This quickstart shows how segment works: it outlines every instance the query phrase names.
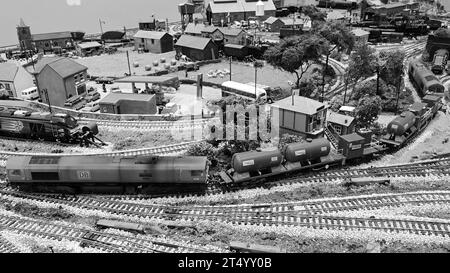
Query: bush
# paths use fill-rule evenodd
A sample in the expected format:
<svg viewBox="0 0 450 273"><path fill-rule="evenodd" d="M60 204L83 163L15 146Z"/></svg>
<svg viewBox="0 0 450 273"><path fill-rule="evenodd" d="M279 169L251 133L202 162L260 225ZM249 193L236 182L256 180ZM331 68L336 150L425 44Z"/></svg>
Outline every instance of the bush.
<svg viewBox="0 0 450 273"><path fill-rule="evenodd" d="M187 155L196 156L207 156L208 160L212 162L215 161L216 153L215 149L212 144L211 144L207 142L198 142L200 143L195 143L190 145L187 150Z"/></svg>
<svg viewBox="0 0 450 273"><path fill-rule="evenodd" d="M330 102L330 106L332 111L337 112L340 108L340 107L344 105L343 100L343 96L341 95L337 95L332 98Z"/></svg>
<svg viewBox="0 0 450 273"><path fill-rule="evenodd" d="M279 142L278 147L280 151L283 151L286 146L291 143L297 143L305 141L303 140L305 139L301 136L289 134L283 134Z"/></svg>

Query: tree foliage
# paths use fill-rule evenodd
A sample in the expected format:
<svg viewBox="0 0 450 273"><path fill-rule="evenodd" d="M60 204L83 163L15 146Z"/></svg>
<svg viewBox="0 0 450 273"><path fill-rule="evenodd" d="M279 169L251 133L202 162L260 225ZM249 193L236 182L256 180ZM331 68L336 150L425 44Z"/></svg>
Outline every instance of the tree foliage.
<svg viewBox="0 0 450 273"><path fill-rule="evenodd" d="M355 88L351 94L351 99L358 100L367 95L368 96L373 96L377 95L381 96L386 92L388 91L388 87L384 81L384 80L380 78L379 83L379 88L377 93L377 80L376 78L374 79L366 80L356 85Z"/></svg>
<svg viewBox="0 0 450 273"><path fill-rule="evenodd" d="M302 12L306 15L310 17L313 22L320 21L325 21L327 16L325 12L319 10L316 6L312 5L309 5L302 8Z"/></svg>
<svg viewBox="0 0 450 273"><path fill-rule="evenodd" d="M196 143L190 145L187 150L187 155L196 156L207 156L208 160L213 161L215 157L215 149L212 144L211 144L207 142L204 141Z"/></svg>
<svg viewBox="0 0 450 273"><path fill-rule="evenodd" d="M332 45L329 50L331 53L336 47L339 51L348 50L352 50L354 46L355 42L355 37L353 34L345 24L345 23L337 21L332 21L330 22L323 22L314 26L313 31L327 40Z"/></svg>
<svg viewBox="0 0 450 273"><path fill-rule="evenodd" d="M359 100L355 110L356 114L356 125L361 128L366 128L373 124L373 122L377 119L378 115L381 110L381 101L380 97L376 96L365 96Z"/></svg>
<svg viewBox="0 0 450 273"><path fill-rule="evenodd" d="M318 62L328 46L327 42L323 37L316 35L309 34L298 36L290 37L283 40L278 45L271 47L266 51L264 56L268 63L279 69L295 74L297 78L296 87L299 87L301 79L305 72L310 68L312 64Z"/></svg>
<svg viewBox="0 0 450 273"><path fill-rule="evenodd" d="M380 70L380 78L383 79L386 84L392 85L397 88L401 82L405 67L404 68L405 54L402 50L385 50L380 52L380 58L383 62L383 66Z"/></svg>
<svg viewBox="0 0 450 273"><path fill-rule="evenodd" d="M300 143L304 141L304 138L300 136L296 135L288 134L283 134L279 141L278 145L278 149L281 151L283 151L286 146L291 143Z"/></svg>
<svg viewBox="0 0 450 273"><path fill-rule="evenodd" d="M374 74L378 63L378 59L375 49L371 48L368 44L357 44L354 50L350 56L348 71L349 77L356 83L362 78L366 78Z"/></svg>

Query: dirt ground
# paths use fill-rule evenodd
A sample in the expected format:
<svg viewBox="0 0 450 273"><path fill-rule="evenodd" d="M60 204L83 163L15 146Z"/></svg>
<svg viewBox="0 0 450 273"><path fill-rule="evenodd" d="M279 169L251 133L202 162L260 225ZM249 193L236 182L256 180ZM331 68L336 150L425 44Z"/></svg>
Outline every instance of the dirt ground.
<svg viewBox="0 0 450 273"><path fill-rule="evenodd" d="M88 73L93 76L123 77L125 73L129 73L126 51L127 49L129 53L131 70L132 74L143 75L150 73L149 71L145 71L145 65L152 65L153 61L158 61L162 58L165 58L168 64L171 60L175 58L175 51L173 51L161 54L145 53L137 53L137 51L133 51L134 48L125 48L112 55L104 54L100 56L86 57L76 59L75 61L88 67ZM134 67L133 65L136 61L139 65L139 67ZM153 65L151 70L154 70Z"/></svg>

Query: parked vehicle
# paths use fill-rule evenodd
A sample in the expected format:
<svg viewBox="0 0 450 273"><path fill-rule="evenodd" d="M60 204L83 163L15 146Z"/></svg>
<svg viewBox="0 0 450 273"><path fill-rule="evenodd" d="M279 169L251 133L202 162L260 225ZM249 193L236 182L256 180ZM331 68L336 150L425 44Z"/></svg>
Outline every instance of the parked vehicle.
<svg viewBox="0 0 450 273"><path fill-rule="evenodd" d="M97 91L93 91L95 92L88 93L88 94L85 98L86 102L96 101L97 100L101 98L100 92L99 94Z"/></svg>
<svg viewBox="0 0 450 273"><path fill-rule="evenodd" d="M79 110L85 106L86 102L82 96L77 95L70 98L64 103L64 106L77 110Z"/></svg>
<svg viewBox="0 0 450 273"><path fill-rule="evenodd" d="M21 92L21 96L23 99L30 100L34 100L39 98L39 94L37 90L37 87L32 87L27 89L26 89Z"/></svg>
<svg viewBox="0 0 450 273"><path fill-rule="evenodd" d="M99 104L99 102L92 101L92 102L87 103L85 107L81 110L84 112L95 112L99 110L100 109Z"/></svg>

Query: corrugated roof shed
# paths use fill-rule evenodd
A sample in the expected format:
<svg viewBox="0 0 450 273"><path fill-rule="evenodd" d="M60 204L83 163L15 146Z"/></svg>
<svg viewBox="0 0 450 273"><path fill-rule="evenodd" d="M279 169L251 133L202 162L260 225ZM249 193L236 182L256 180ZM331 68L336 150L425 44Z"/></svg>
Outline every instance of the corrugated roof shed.
<svg viewBox="0 0 450 273"><path fill-rule="evenodd" d="M324 108L325 108L325 104L315 100L301 96L297 96L295 95L293 96L294 100L294 104L292 106L292 97L290 96L286 98L276 102L271 105L273 107L284 109L300 113L305 113L303 114L311 115L315 114L320 110Z"/></svg>
<svg viewBox="0 0 450 273"><path fill-rule="evenodd" d="M151 101L154 96L155 95L145 94L125 93L110 93L101 100L100 99L99 103L104 104L115 104L120 101L123 100L145 101Z"/></svg>
<svg viewBox="0 0 450 273"><path fill-rule="evenodd" d="M272 24L277 21L280 20L279 18L271 16L271 17L268 18L263 22L267 24Z"/></svg>
<svg viewBox="0 0 450 273"><path fill-rule="evenodd" d="M58 39L71 39L72 37L72 36L71 32L66 31L64 32L58 32L50 33L36 34L32 35L32 40L35 41L51 40Z"/></svg>
<svg viewBox="0 0 450 273"><path fill-rule="evenodd" d="M228 36L237 36L241 34L242 32L246 32L243 29L237 28L222 27L218 29L225 35Z"/></svg>
<svg viewBox="0 0 450 273"><path fill-rule="evenodd" d="M96 42L84 42L86 43L81 43L76 46L80 47L82 49L86 49L90 48L101 47L102 45L100 43Z"/></svg>
<svg viewBox="0 0 450 273"><path fill-rule="evenodd" d="M184 32L187 34L194 34L201 35L202 31L205 29L205 25L204 24L200 24L190 23L186 26L186 28Z"/></svg>
<svg viewBox="0 0 450 273"><path fill-rule="evenodd" d="M2 81L6 81L13 82L17 73L18 69L19 69L17 65L12 63L8 63L6 62L4 63L0 63L0 80Z"/></svg>
<svg viewBox="0 0 450 273"><path fill-rule="evenodd" d="M206 38L193 36L187 35L182 35L179 39L175 45L176 46L186 47L191 48L197 49L204 50L208 44L208 43L212 41L210 38Z"/></svg>
<svg viewBox="0 0 450 273"><path fill-rule="evenodd" d="M232 2L230 1L211 1L208 6L211 9L212 13L216 13L247 12L252 12L256 11L256 1L237 0ZM272 11L276 10L276 8L272 0L265 0L267 1L263 1L264 5L264 10L267 11Z"/></svg>
<svg viewBox="0 0 450 273"><path fill-rule="evenodd" d="M154 31L149 31L139 30L134 36L134 38L140 38L151 39L160 40L163 36L167 35L165 34L171 35L166 32Z"/></svg>
<svg viewBox="0 0 450 273"><path fill-rule="evenodd" d="M344 135L340 136L342 139L349 143L365 140L363 137L356 133L351 133L353 134Z"/></svg>

